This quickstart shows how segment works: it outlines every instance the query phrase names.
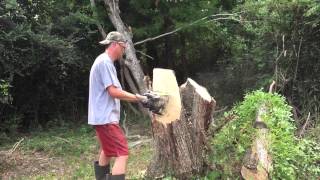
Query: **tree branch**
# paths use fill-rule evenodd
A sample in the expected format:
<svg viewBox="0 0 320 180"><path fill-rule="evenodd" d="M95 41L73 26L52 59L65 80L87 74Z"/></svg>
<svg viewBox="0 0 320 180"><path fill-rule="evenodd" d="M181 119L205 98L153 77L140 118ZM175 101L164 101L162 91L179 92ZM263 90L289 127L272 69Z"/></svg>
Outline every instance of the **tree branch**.
<svg viewBox="0 0 320 180"><path fill-rule="evenodd" d="M137 50L135 51L143 55L144 56L145 56L150 59L153 60L155 59L151 56L149 55L148 55L141 51Z"/></svg>
<svg viewBox="0 0 320 180"><path fill-rule="evenodd" d="M273 80L270 86L269 87L269 93L273 93L274 88L275 84L276 84L274 80Z"/></svg>
<svg viewBox="0 0 320 180"><path fill-rule="evenodd" d="M129 71L129 68L125 66L124 69L124 76L130 88L134 94L139 93L139 91L135 85L134 81L133 80ZM138 103L138 106L141 112L145 113L143 114L148 114L147 110L146 109L142 107L141 103Z"/></svg>
<svg viewBox="0 0 320 180"><path fill-rule="evenodd" d="M301 138L304 133L306 127L310 118L310 113L309 111L306 121L303 126L299 133L299 138Z"/></svg>
<svg viewBox="0 0 320 180"><path fill-rule="evenodd" d="M106 38L107 35L102 26L99 22L96 22L96 24L100 33L104 39L105 38ZM96 7L95 0L90 0L91 6L93 12L93 16L96 18L98 16L96 11Z"/></svg>
<svg viewBox="0 0 320 180"><path fill-rule="evenodd" d="M230 17L234 17L236 15L240 13L239 11L239 13L227 14L216 14L207 16L192 22L186 25L180 27L172 31L150 38L147 38L147 39L134 43L134 45L138 45L149 41L154 41L152 40L158 39L162 37L167 36L171 34L175 33L183 29L191 26L202 21L209 19L209 21L206 21L206 23L212 21L224 19L234 20L239 22L241 21ZM212 18L218 16L222 16L215 19Z"/></svg>
<svg viewBox="0 0 320 180"><path fill-rule="evenodd" d="M298 52L296 53L297 61L295 69L294 77L293 81L295 81L297 76L299 63L300 55L301 47L303 38L301 36L298 49ZM295 51L295 48L294 49Z"/></svg>
<svg viewBox="0 0 320 180"><path fill-rule="evenodd" d="M12 149L9 150L8 155L12 155L13 153L18 147L24 139L25 138L21 138L18 142L16 142L12 148Z"/></svg>

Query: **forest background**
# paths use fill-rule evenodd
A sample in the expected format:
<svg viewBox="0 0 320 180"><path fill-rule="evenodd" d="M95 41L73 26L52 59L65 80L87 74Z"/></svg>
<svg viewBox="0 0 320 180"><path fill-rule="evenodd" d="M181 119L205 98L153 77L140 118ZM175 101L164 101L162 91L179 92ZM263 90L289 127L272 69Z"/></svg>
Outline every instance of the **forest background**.
<svg viewBox="0 0 320 180"><path fill-rule="evenodd" d="M293 119L298 130L303 128L312 139L319 142L320 120L320 2L316 0L267 0L261 1L247 0L210 0L206 1L188 0L177 1L159 0L150 1L142 0L124 0L119 2L121 18L133 35L132 42L137 42L169 32L177 31L168 35L134 46L144 74L151 76L154 67L174 69L179 85L190 77L207 88L210 93L217 101L217 110L229 110L236 103L242 101L245 93L258 89L267 90L272 81L276 81L275 91L285 97L287 102L292 108ZM104 51L104 47L97 44L102 38L96 25L100 23L106 32L115 30L107 15L103 1L96 1L96 7L92 7L90 1L81 1L5 0L0 2L0 145L11 140L20 133L24 133L47 130L53 127L74 123L87 124L88 80L90 68L96 56ZM130 105L124 104L125 114L136 114Z"/></svg>

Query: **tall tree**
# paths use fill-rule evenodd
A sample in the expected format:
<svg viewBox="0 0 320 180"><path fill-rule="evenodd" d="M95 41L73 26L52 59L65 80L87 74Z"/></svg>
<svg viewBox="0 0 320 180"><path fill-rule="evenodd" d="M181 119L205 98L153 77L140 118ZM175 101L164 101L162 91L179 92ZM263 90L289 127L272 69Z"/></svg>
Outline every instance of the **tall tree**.
<svg viewBox="0 0 320 180"><path fill-rule="evenodd" d="M146 86L143 81L144 75L143 71L141 67L140 62L137 58L135 49L132 40L132 36L133 36L128 27L126 27L120 16L119 4L119 0L104 0L105 5L109 18L117 31L118 31L124 35L128 42L128 45L126 49L126 56L124 60L125 69L126 68L128 68L130 72L125 74L125 79L126 77L127 82L133 82L128 84L131 90L135 93L142 93L147 91ZM91 0L92 2L95 0Z"/></svg>

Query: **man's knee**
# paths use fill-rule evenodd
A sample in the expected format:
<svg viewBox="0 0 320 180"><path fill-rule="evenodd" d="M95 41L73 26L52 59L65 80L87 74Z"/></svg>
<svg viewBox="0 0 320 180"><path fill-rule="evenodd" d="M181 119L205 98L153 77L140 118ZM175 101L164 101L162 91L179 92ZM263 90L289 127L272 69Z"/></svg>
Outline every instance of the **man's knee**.
<svg viewBox="0 0 320 180"><path fill-rule="evenodd" d="M106 156L103 150L100 151L99 160L99 165L106 165L110 163L111 157Z"/></svg>
<svg viewBox="0 0 320 180"><path fill-rule="evenodd" d="M116 159L123 160L123 161L127 161L129 157L128 155L122 155L124 156L120 156L116 157Z"/></svg>
<svg viewBox="0 0 320 180"><path fill-rule="evenodd" d="M105 156L105 154L103 150L101 150L100 153L101 156Z"/></svg>

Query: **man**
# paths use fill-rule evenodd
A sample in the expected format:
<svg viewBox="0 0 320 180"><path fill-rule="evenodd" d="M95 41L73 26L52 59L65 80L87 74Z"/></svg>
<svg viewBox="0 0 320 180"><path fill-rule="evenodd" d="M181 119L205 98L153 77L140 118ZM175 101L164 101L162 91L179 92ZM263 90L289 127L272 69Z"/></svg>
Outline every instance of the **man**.
<svg viewBox="0 0 320 180"><path fill-rule="evenodd" d="M91 68L90 74L89 87L88 124L93 125L95 129L100 144L101 150L99 156L99 161L94 162L95 176L97 180L124 180L125 178L126 166L128 158L128 148L127 141L119 125L120 113L120 100L124 100L134 102L143 101L146 97L136 94L136 95L122 90L121 85L119 82L114 62L122 57L125 51L127 45L124 37L120 32L113 31L108 34L105 40L104 40L99 43L106 46L105 52L99 55L94 62ZM115 157L114 165L112 169L112 174L110 174L110 158Z"/></svg>

